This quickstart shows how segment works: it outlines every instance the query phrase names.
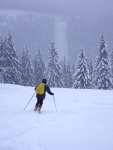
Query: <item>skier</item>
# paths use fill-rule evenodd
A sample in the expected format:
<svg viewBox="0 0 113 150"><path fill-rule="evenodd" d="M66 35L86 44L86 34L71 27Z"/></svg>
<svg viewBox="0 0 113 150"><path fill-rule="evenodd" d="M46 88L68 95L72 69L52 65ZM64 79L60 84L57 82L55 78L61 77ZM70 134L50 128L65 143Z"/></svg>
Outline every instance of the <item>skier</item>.
<svg viewBox="0 0 113 150"><path fill-rule="evenodd" d="M51 92L50 88L46 85L47 81L46 79L43 79L41 83L36 87L35 88L36 94L37 102L35 106L34 111L37 111L38 109L39 113L41 109L43 104L43 100L45 99L46 95L46 90L50 95L54 95L55 94Z"/></svg>

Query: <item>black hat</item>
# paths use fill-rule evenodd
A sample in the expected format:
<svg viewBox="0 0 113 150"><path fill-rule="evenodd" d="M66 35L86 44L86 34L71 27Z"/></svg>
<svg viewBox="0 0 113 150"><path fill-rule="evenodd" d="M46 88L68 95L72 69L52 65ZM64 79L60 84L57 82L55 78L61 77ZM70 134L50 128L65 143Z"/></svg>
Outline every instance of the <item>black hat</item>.
<svg viewBox="0 0 113 150"><path fill-rule="evenodd" d="M46 84L48 82L46 81L48 80L44 79L41 81Z"/></svg>

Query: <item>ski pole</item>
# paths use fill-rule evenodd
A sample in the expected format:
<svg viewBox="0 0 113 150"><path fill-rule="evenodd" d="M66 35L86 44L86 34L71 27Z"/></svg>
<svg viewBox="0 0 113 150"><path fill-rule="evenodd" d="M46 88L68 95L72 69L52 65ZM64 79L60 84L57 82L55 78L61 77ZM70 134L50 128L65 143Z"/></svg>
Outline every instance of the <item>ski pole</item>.
<svg viewBox="0 0 113 150"><path fill-rule="evenodd" d="M54 96L53 97L56 110L57 112L57 109Z"/></svg>
<svg viewBox="0 0 113 150"><path fill-rule="evenodd" d="M25 110L33 97L35 94L35 92L29 101L24 109Z"/></svg>

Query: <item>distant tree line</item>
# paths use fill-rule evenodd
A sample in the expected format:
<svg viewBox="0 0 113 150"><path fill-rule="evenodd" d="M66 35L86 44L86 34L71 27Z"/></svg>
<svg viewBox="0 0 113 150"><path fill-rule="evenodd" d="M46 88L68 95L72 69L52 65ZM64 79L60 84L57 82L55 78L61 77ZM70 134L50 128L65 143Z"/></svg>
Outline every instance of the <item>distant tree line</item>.
<svg viewBox="0 0 113 150"><path fill-rule="evenodd" d="M34 59L32 59L27 47L24 48L20 57L17 55L17 51L15 50L14 45L13 39L11 33L9 32L7 36L3 39L1 36L0 41L0 83L5 83L22 85L27 86L35 86L39 83L40 83L43 78L46 78L50 87L76 88L79 89L87 89L92 88L103 89L107 90L108 89L113 89L113 51L109 55L107 45L103 35L101 35L99 45L99 53L94 63L93 61L88 61L87 57L83 48L81 50L77 58L77 61L72 64L64 58L62 61L60 61L54 42L51 43L51 46L48 52L48 57L46 61L45 62L42 54L40 49L34 57Z"/></svg>

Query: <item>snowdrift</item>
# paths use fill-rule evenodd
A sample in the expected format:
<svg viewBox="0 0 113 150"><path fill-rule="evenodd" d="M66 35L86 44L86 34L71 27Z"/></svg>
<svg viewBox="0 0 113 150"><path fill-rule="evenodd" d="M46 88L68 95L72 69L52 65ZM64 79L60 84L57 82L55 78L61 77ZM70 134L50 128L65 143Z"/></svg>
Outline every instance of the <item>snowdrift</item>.
<svg viewBox="0 0 113 150"><path fill-rule="evenodd" d="M51 91L55 93L55 98L57 109L57 113L54 104L53 96L47 94L46 98L43 105L41 114L33 111L36 101L36 97L34 96L25 111L23 110L34 93L34 87L27 87L15 85L5 84L0 84L0 150L113 150L113 94L113 90L85 90L58 88L51 88Z"/></svg>

